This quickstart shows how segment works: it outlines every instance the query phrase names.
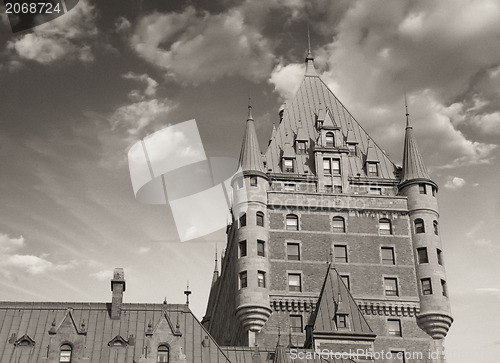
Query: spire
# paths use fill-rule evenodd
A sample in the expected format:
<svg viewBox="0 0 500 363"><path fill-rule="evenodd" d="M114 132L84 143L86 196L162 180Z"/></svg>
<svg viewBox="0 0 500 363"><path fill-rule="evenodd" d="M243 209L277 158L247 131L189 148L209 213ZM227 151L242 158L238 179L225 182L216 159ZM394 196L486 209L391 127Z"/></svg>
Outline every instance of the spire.
<svg viewBox="0 0 500 363"><path fill-rule="evenodd" d="M219 276L218 265L218 257L217 246L216 244L215 251L215 265L214 269L212 282L211 286L213 287L217 281Z"/></svg>
<svg viewBox="0 0 500 363"><path fill-rule="evenodd" d="M314 58L312 55L310 42L310 38L309 23L308 25L307 33L308 37L308 48L307 55L305 60L306 64L306 71L305 75L308 76L314 76L318 77L314 64Z"/></svg>
<svg viewBox="0 0 500 363"><path fill-rule="evenodd" d="M400 185L413 180L425 180L432 181L425 166L424 162L413 133L413 129L409 121L409 115L406 97L406 93L405 96L406 122L405 140L404 144L403 163Z"/></svg>
<svg viewBox="0 0 500 363"><path fill-rule="evenodd" d="M186 305L189 306L189 294L190 296L192 292L191 291L189 288L189 281L187 281L187 287L185 291L184 292L185 296L186 294Z"/></svg>
<svg viewBox="0 0 500 363"><path fill-rule="evenodd" d="M245 132L242 145L239 162L240 166L243 171L254 171L258 172L265 173L260 150L256 133L255 128L254 120L252 114L252 107L249 103L248 110L248 114Z"/></svg>
<svg viewBox="0 0 500 363"><path fill-rule="evenodd" d="M252 114L251 98L249 97L248 114L247 121L252 120L252 121L254 120Z"/></svg>

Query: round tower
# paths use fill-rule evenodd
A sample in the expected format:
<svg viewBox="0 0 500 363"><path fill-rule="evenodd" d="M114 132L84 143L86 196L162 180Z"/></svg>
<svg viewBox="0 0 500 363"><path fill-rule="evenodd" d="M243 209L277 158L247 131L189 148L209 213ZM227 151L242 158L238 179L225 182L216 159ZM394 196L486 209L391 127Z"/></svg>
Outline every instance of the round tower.
<svg viewBox="0 0 500 363"><path fill-rule="evenodd" d="M443 262L443 251L440 237L438 204L437 197L438 186L430 177L425 166L410 125L407 112L407 120L401 181L398 187L400 194L406 196L408 200L409 219L411 235L415 260L416 274L420 300L420 312L417 317L417 322L421 329L434 339L435 348L442 350L442 340L446 335L453 321L451 314L447 288L445 269Z"/></svg>
<svg viewBox="0 0 500 363"><path fill-rule="evenodd" d="M267 321L271 313L269 301L269 262L268 258L269 222L267 211L267 193L269 186L269 180L265 172L255 130L254 121L251 112L251 106L249 106L249 113L240 158L240 170L232 180L233 194L233 203L232 208L237 227L232 242L237 250L236 259L237 280L236 303L236 316L242 327L247 333L249 346L253 346L255 342L255 333L260 331Z"/></svg>

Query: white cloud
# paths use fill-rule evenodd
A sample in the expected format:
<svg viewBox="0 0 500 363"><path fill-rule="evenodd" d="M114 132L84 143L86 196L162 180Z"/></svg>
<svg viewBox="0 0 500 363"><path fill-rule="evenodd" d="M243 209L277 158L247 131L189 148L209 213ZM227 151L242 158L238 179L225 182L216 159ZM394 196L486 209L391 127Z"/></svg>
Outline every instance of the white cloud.
<svg viewBox="0 0 500 363"><path fill-rule="evenodd" d="M73 267L77 263L73 262L66 264L55 264L45 258L44 256L40 257L33 255L21 255L15 254L8 257L4 260L2 264L8 267L19 269L33 275L44 274L42 273L53 271L64 271L69 269Z"/></svg>
<svg viewBox="0 0 500 363"><path fill-rule="evenodd" d="M458 177L449 177L445 185L443 186L446 188L454 190L457 190L461 188L466 185L466 181L462 178Z"/></svg>
<svg viewBox="0 0 500 363"><path fill-rule="evenodd" d="M471 228L466 234L467 237L471 238L475 238L477 233L478 232L482 229L485 222L482 220L474 224Z"/></svg>
<svg viewBox="0 0 500 363"><path fill-rule="evenodd" d="M144 91L134 90L129 93L129 98L134 101L141 100L146 97L150 97L155 96L158 85L158 82L157 82L146 74L141 74L141 75L131 72L130 72L122 76L126 79L129 79L139 81L145 83L146 87Z"/></svg>
<svg viewBox="0 0 500 363"><path fill-rule="evenodd" d="M500 288L494 287L488 287L486 288L477 288L475 291L480 294L492 295L493 296L500 298Z"/></svg>
<svg viewBox="0 0 500 363"><path fill-rule="evenodd" d="M100 270L100 271L90 274L91 277L95 278L100 281L102 281L111 280L113 276L113 271L111 270Z"/></svg>
<svg viewBox="0 0 500 363"><path fill-rule="evenodd" d="M290 64L285 66L282 64L278 64L274 69L271 74L270 78L269 83L273 84L276 92L280 94L283 100L288 100L292 98L296 92L297 89L300 85L300 83L305 71L305 67L304 64Z"/></svg>
<svg viewBox="0 0 500 363"><path fill-rule="evenodd" d="M17 238L8 236L7 234L1 233L0 234L0 252L5 253L12 252L10 251L16 250L23 247L25 244L25 240L23 236L21 234L21 236Z"/></svg>

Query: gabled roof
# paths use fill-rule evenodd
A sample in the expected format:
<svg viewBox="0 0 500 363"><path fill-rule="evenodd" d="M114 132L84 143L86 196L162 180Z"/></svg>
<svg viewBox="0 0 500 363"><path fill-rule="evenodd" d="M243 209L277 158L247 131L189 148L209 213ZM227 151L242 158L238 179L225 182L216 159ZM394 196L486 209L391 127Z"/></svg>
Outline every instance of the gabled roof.
<svg viewBox="0 0 500 363"><path fill-rule="evenodd" d="M407 120L407 125L406 129L404 146L403 161L402 171L401 178L401 184L414 180L424 180L431 181L431 179L426 168L415 138L412 127Z"/></svg>
<svg viewBox="0 0 500 363"><path fill-rule="evenodd" d="M251 111L252 107L249 105L249 110L244 137L240 154L239 162L240 166L243 171L249 171L265 173L265 170L263 165L261 153L256 133L255 128L254 120Z"/></svg>
<svg viewBox="0 0 500 363"><path fill-rule="evenodd" d="M356 177L358 173L362 176L366 176L366 172L363 164L366 156L365 154L368 147L368 135L317 74L314 65L312 58L308 56L306 72L298 89L293 99L287 102L283 114L283 118L270 142L265 154L268 171L272 173L281 173L280 160L286 143L294 144L294 137L298 132L300 126L304 129L307 139L312 140L305 155L297 155L297 166L295 174L304 175L316 175L315 165L312 148L317 140L316 119L319 110L322 109L326 112L327 107L333 119L334 125L339 127L344 139L347 135L349 124L352 131L350 137L358 142L359 155L348 157L348 176ZM380 147L374 143L373 148L376 156L380 162L379 169L380 178L397 180L394 173L397 168Z"/></svg>

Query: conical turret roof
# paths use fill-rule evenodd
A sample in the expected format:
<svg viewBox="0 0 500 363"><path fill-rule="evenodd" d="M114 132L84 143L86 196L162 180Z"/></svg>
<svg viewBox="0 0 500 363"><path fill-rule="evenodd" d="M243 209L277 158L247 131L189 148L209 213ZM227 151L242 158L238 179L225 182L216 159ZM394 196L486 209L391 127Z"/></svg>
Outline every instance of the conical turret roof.
<svg viewBox="0 0 500 363"><path fill-rule="evenodd" d="M265 173L260 149L256 133L255 128L254 120L252 114L252 107L250 106L248 107L249 111L241 151L239 161L240 166L243 171L251 171Z"/></svg>
<svg viewBox="0 0 500 363"><path fill-rule="evenodd" d="M432 181L429 175L416 141L412 127L407 118L407 124L405 136L403 159L403 164L400 185L413 180L425 180Z"/></svg>

